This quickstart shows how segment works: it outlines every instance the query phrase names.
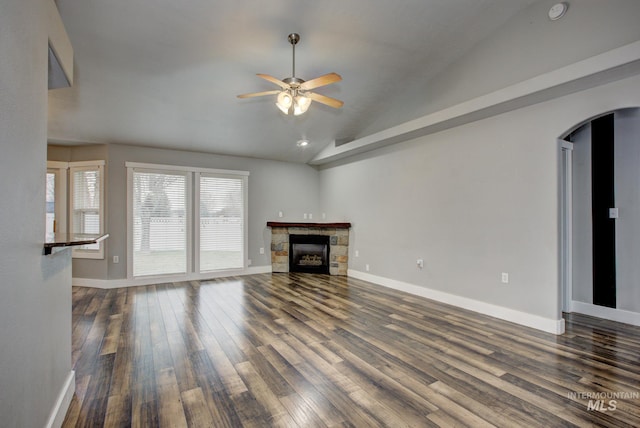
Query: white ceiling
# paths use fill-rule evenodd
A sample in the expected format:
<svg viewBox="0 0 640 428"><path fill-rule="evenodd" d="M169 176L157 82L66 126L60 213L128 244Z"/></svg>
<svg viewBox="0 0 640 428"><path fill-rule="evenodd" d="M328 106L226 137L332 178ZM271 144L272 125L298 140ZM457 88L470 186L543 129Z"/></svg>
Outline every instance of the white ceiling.
<svg viewBox="0 0 640 428"><path fill-rule="evenodd" d="M75 52L75 87L49 91L49 139L55 143L122 143L300 162L307 162L335 139L362 137L362 133L385 114L385 102L408 86L424 87L426 83L534 0L405 0L398 2L386 0L108 0L56 0ZM258 78L255 73L269 74L282 79L291 76L291 47L286 38L293 31L302 36L296 48L296 77L307 80L332 71L341 74L343 81L314 91L346 102L339 111L314 102L304 116L285 116L274 106L275 96L246 99L236 99L237 94L276 89L275 85ZM302 150L295 145L299 139L310 139L311 145ZM404 120L414 119L409 110Z"/></svg>

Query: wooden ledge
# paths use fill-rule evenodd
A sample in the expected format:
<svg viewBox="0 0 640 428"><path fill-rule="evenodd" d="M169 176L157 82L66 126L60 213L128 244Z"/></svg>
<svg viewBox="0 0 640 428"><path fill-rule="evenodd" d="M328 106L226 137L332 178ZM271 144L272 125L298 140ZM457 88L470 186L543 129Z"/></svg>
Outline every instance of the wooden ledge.
<svg viewBox="0 0 640 428"><path fill-rule="evenodd" d="M267 222L267 227L298 228L325 228L348 229L351 227L351 223L311 223L303 222L305 223L283 222Z"/></svg>

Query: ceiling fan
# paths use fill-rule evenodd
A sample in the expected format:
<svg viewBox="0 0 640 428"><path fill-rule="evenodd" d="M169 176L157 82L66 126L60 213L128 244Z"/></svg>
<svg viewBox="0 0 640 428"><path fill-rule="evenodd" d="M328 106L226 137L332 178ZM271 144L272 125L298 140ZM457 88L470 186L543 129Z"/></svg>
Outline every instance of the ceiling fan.
<svg viewBox="0 0 640 428"><path fill-rule="evenodd" d="M343 80L337 73L331 73L306 81L295 76L295 47L301 38L296 32L288 35L288 39L293 49L293 65L292 76L281 80L269 75L263 74L256 75L280 87L282 89L251 93L238 95L238 98L249 98L277 94L276 106L286 114L292 113L296 116L305 113L313 100L334 108L338 108L342 107L344 103L340 100L309 91L311 90Z"/></svg>

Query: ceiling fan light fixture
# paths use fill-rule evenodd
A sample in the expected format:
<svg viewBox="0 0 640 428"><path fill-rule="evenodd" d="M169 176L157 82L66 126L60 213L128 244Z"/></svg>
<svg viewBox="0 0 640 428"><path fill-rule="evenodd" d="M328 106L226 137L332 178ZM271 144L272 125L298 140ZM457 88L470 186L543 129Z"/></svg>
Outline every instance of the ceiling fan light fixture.
<svg viewBox="0 0 640 428"><path fill-rule="evenodd" d="M293 98L289 92L285 90L285 91L280 92L277 97L277 100L276 105L283 113L288 114L290 109L293 102Z"/></svg>
<svg viewBox="0 0 640 428"><path fill-rule="evenodd" d="M305 113L308 109L311 103L311 99L300 95L295 97L294 96L293 111L294 115L300 115Z"/></svg>

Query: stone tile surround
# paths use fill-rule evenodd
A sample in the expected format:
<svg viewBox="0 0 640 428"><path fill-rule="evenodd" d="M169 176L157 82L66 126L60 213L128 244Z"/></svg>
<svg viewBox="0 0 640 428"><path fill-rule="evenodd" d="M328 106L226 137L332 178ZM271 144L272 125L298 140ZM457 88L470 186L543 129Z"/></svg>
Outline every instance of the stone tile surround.
<svg viewBox="0 0 640 428"><path fill-rule="evenodd" d="M271 228L271 250L272 272L289 272L289 235L321 235L330 237L330 251L329 270L331 275L339 275L346 276L348 268L348 256L349 234L350 223L297 223L275 222L267 222L267 226Z"/></svg>

